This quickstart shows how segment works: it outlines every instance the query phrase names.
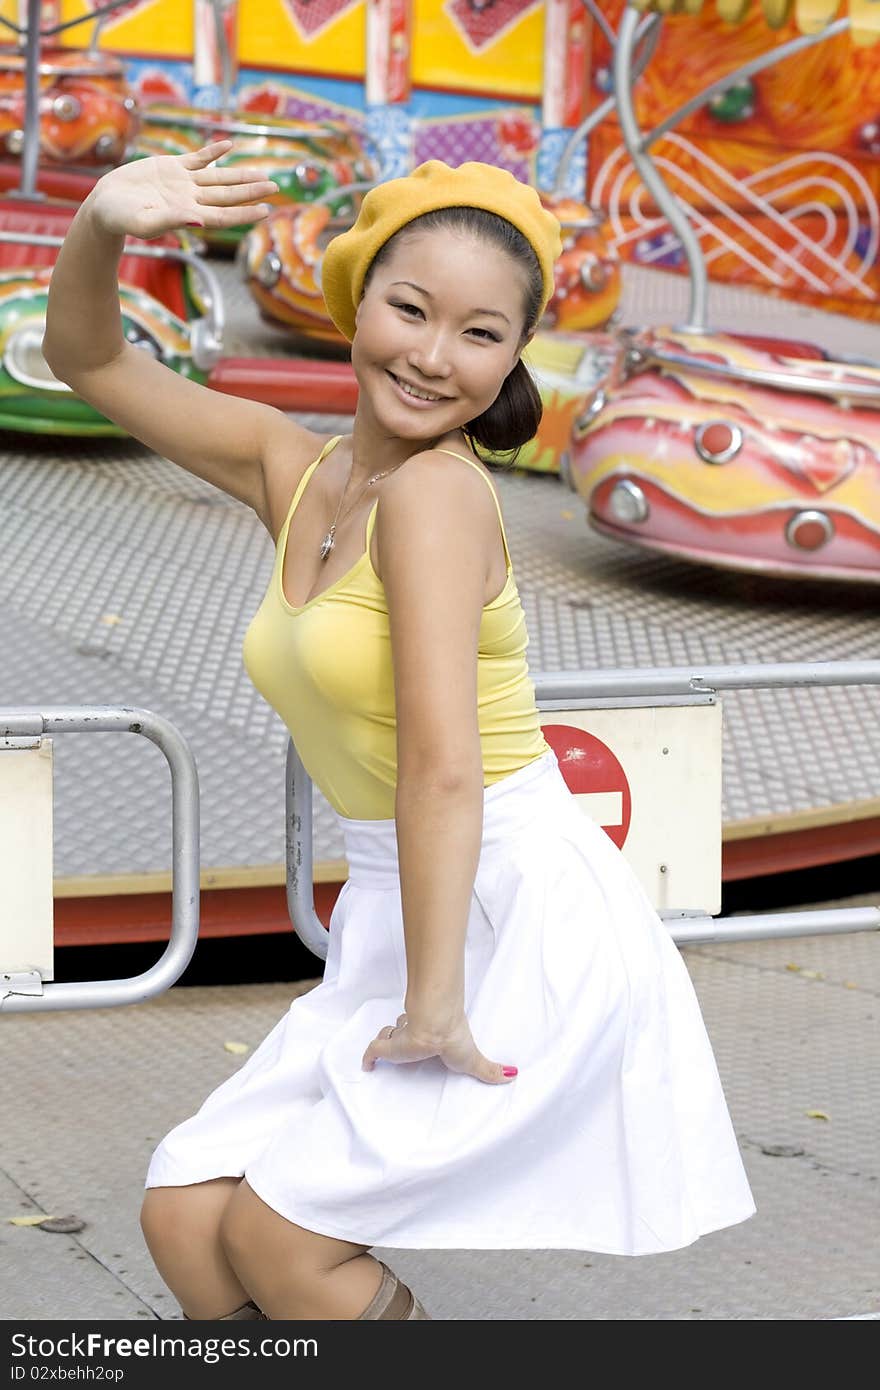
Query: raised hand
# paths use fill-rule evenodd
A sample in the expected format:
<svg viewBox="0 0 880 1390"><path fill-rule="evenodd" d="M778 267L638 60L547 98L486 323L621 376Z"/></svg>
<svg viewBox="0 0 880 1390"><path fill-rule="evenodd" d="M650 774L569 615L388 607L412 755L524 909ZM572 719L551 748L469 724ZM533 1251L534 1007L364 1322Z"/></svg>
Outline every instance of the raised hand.
<svg viewBox="0 0 880 1390"><path fill-rule="evenodd" d="M377 1060L395 1063L413 1062L436 1056L453 1072L468 1074L488 1084L505 1084L513 1080L517 1073L517 1068L489 1061L476 1047L467 1019L463 1017L441 1042L420 1037L418 1030L410 1026L406 1013L399 1016L395 1025L383 1027L367 1048L362 1059L362 1070L373 1070Z"/></svg>
<svg viewBox="0 0 880 1390"><path fill-rule="evenodd" d="M261 220L268 215L271 206L255 201L279 191L276 182L258 177L258 171L237 165L219 168L213 163L228 152L234 142L223 138L188 154L152 156L114 168L99 180L89 197L94 215L105 231L150 239L185 225L224 228Z"/></svg>

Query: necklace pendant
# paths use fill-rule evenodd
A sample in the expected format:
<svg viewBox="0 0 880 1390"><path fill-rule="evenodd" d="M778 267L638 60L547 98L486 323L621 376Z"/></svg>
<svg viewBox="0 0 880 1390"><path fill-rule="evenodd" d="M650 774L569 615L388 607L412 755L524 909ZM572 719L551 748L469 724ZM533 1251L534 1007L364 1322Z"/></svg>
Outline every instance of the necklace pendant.
<svg viewBox="0 0 880 1390"><path fill-rule="evenodd" d="M334 541L331 527L331 531L327 533L320 547L320 556L321 560L325 560L334 546Z"/></svg>

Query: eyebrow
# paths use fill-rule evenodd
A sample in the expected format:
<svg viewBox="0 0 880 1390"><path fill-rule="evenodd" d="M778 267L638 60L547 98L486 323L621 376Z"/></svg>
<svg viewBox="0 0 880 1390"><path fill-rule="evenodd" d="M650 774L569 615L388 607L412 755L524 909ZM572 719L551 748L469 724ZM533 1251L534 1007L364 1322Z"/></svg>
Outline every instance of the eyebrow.
<svg viewBox="0 0 880 1390"><path fill-rule="evenodd" d="M483 308L477 308L472 311L472 314L488 315L502 318L509 326L510 322L508 317L500 311ZM406 281L392 282L392 285L407 285L421 293L431 301L434 297L425 289L414 282Z"/></svg>

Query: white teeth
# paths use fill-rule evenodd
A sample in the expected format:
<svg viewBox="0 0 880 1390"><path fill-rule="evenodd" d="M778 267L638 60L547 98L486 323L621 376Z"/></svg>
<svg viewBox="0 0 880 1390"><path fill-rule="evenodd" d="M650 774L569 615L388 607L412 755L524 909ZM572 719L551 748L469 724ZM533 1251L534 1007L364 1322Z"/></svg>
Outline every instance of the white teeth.
<svg viewBox="0 0 880 1390"><path fill-rule="evenodd" d="M397 383L406 393L414 396L417 398L429 401L436 401L442 398L437 395L430 395L415 388L410 386L405 382L399 378L395 377Z"/></svg>

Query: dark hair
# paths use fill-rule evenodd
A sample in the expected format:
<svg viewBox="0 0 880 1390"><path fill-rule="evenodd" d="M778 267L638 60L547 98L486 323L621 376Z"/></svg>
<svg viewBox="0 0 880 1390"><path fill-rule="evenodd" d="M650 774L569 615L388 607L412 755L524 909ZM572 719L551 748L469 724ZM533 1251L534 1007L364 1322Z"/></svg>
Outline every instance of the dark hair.
<svg viewBox="0 0 880 1390"><path fill-rule="evenodd" d="M528 336L538 323L543 295L543 276L538 258L526 237L506 219L490 211L469 206L452 206L429 211L406 224L382 245L367 269L363 285L364 292L375 268L391 255L393 248L411 232L445 229L468 233L504 251L526 271L527 284L524 307L522 337ZM496 400L479 416L461 427L475 453L478 444L492 453L504 452L513 454L505 463L512 465L520 448L536 434L542 418L543 406L537 387L526 365L520 359L505 379Z"/></svg>

